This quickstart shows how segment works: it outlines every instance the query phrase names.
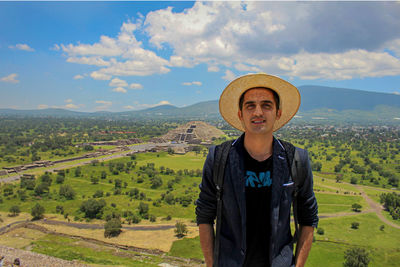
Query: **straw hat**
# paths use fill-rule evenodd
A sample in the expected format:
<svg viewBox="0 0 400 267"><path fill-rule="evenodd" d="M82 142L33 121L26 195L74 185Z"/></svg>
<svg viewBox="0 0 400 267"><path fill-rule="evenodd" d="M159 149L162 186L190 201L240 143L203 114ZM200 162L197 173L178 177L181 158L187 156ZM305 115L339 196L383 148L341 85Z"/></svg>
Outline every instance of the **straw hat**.
<svg viewBox="0 0 400 267"><path fill-rule="evenodd" d="M239 130L244 131L242 124L238 116L239 104L240 96L248 89L260 87L269 88L273 90L278 94L280 101L281 116L279 120L276 120L272 130L275 131L279 129L287 123L298 111L300 104L300 94L297 88L288 82L277 77L263 73L259 73L255 74L248 74L240 77L231 82L224 90L220 96L219 105L219 109L222 116L229 124Z"/></svg>

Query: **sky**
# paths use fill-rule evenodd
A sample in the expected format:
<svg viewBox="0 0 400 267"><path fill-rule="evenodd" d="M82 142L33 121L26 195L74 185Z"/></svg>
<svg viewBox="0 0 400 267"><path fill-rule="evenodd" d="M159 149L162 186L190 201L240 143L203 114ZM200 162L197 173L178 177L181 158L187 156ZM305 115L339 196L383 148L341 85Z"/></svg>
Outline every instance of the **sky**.
<svg viewBox="0 0 400 267"><path fill-rule="evenodd" d="M400 2L247 2L243 1L221 2L150 2L0 2L0 108L27 109L61 108L85 112L138 110L165 104L181 107L209 100L217 100L225 87L236 77L249 73L264 72L287 80L296 86L316 85L400 94Z"/></svg>

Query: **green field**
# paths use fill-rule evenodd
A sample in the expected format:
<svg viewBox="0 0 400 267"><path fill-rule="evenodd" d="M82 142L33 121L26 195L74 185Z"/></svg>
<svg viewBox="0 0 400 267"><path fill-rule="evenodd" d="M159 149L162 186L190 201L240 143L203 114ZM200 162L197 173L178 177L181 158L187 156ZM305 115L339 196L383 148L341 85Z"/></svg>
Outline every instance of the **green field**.
<svg viewBox="0 0 400 267"><path fill-rule="evenodd" d="M70 185L76 193L76 197L72 200L66 200L58 195L61 184L55 184L56 174L52 174L53 181L49 189L49 193L41 196L34 196L32 189L25 191L28 197L25 201L20 200L18 193L19 184L11 185L1 185L2 190L6 187L13 186L13 194L9 196L1 195L0 210L6 212L14 205L18 205L22 212L29 213L34 204L39 203L44 206L48 215L56 213L56 206L63 206L64 212L68 214L68 218L80 221L86 220L79 208L82 202L92 197L95 192L99 190L103 191L107 205L103 213L108 214L115 212L122 214L127 211L138 212L139 203L142 202L149 205L149 214L157 216L157 222L169 215L175 220L180 219L194 220L194 202L199 192L198 186L201 181L200 175L189 175L190 171L201 170L205 159L203 153L198 154L191 152L184 155L171 155L165 152L136 154L136 158L125 157L106 162L81 166L82 175L76 176L74 167L69 169L66 175L64 184ZM369 251L372 258L370 266L395 266L400 260L400 230L385 224L383 232L379 229L384 223L373 213L360 214L352 211L351 206L355 203L362 205L362 211L368 210L368 205L361 195L361 191L354 185L315 175L314 183L320 214L332 216L340 214L345 216L333 217L321 219L319 227L324 229L324 235L317 235L308 261L307 266L321 266L321 261L326 266L340 266L343 262L343 253L348 248L356 246L364 247ZM83 245L69 238L62 238L48 235L32 242L33 251L69 260L78 260L86 263L95 264L129 266L156 266L163 261L158 257L138 258L133 253L117 254L107 248L95 249ZM202 259L198 236L194 238L184 238L174 242L168 255L186 258ZM156 188L152 188L151 179L144 170L148 164L154 164L156 175L162 179L162 185ZM361 187L365 193L375 201L379 201L379 193L390 192L366 187ZM133 167L125 168L114 175L110 170L109 164L115 165L121 163L126 167L128 162ZM139 200L129 196L129 191L135 188L145 194L145 198ZM176 199L175 203L168 204L162 197L169 193ZM115 194L115 179L121 180L122 185L119 193ZM178 200L183 197L189 197L190 202L185 207ZM350 228L351 222L360 222L360 228L356 230ZM177 176L182 178L169 187L170 182L175 180ZM396 223L400 223L391 219L388 213L384 211L384 216ZM106 172L107 178L101 179L101 172ZM92 183L92 178L99 178L97 183ZM167 168L175 173L165 174ZM154 201L159 201L160 205L154 205ZM148 220L142 219L147 224Z"/></svg>

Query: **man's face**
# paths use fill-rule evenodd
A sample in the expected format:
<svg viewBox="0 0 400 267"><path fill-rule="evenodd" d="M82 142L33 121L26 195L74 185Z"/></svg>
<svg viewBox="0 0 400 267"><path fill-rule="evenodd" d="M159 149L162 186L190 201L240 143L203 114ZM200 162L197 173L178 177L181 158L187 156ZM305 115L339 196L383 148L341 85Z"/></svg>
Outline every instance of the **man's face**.
<svg viewBox="0 0 400 267"><path fill-rule="evenodd" d="M245 93L244 98L242 109L238 111L238 116L241 121L246 133L257 134L272 134L273 124L274 126L275 121L279 119L281 115L281 110L276 110L276 105L274 97L272 92L264 88L255 88L249 90Z"/></svg>

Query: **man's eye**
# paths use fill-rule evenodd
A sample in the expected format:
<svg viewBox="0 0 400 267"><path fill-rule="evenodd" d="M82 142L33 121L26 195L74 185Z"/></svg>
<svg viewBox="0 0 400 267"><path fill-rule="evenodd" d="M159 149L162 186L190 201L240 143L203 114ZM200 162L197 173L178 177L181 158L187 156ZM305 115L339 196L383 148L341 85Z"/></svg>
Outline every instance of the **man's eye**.
<svg viewBox="0 0 400 267"><path fill-rule="evenodd" d="M251 109L255 107L255 105L254 104L250 104L246 106L248 107L246 108Z"/></svg>

